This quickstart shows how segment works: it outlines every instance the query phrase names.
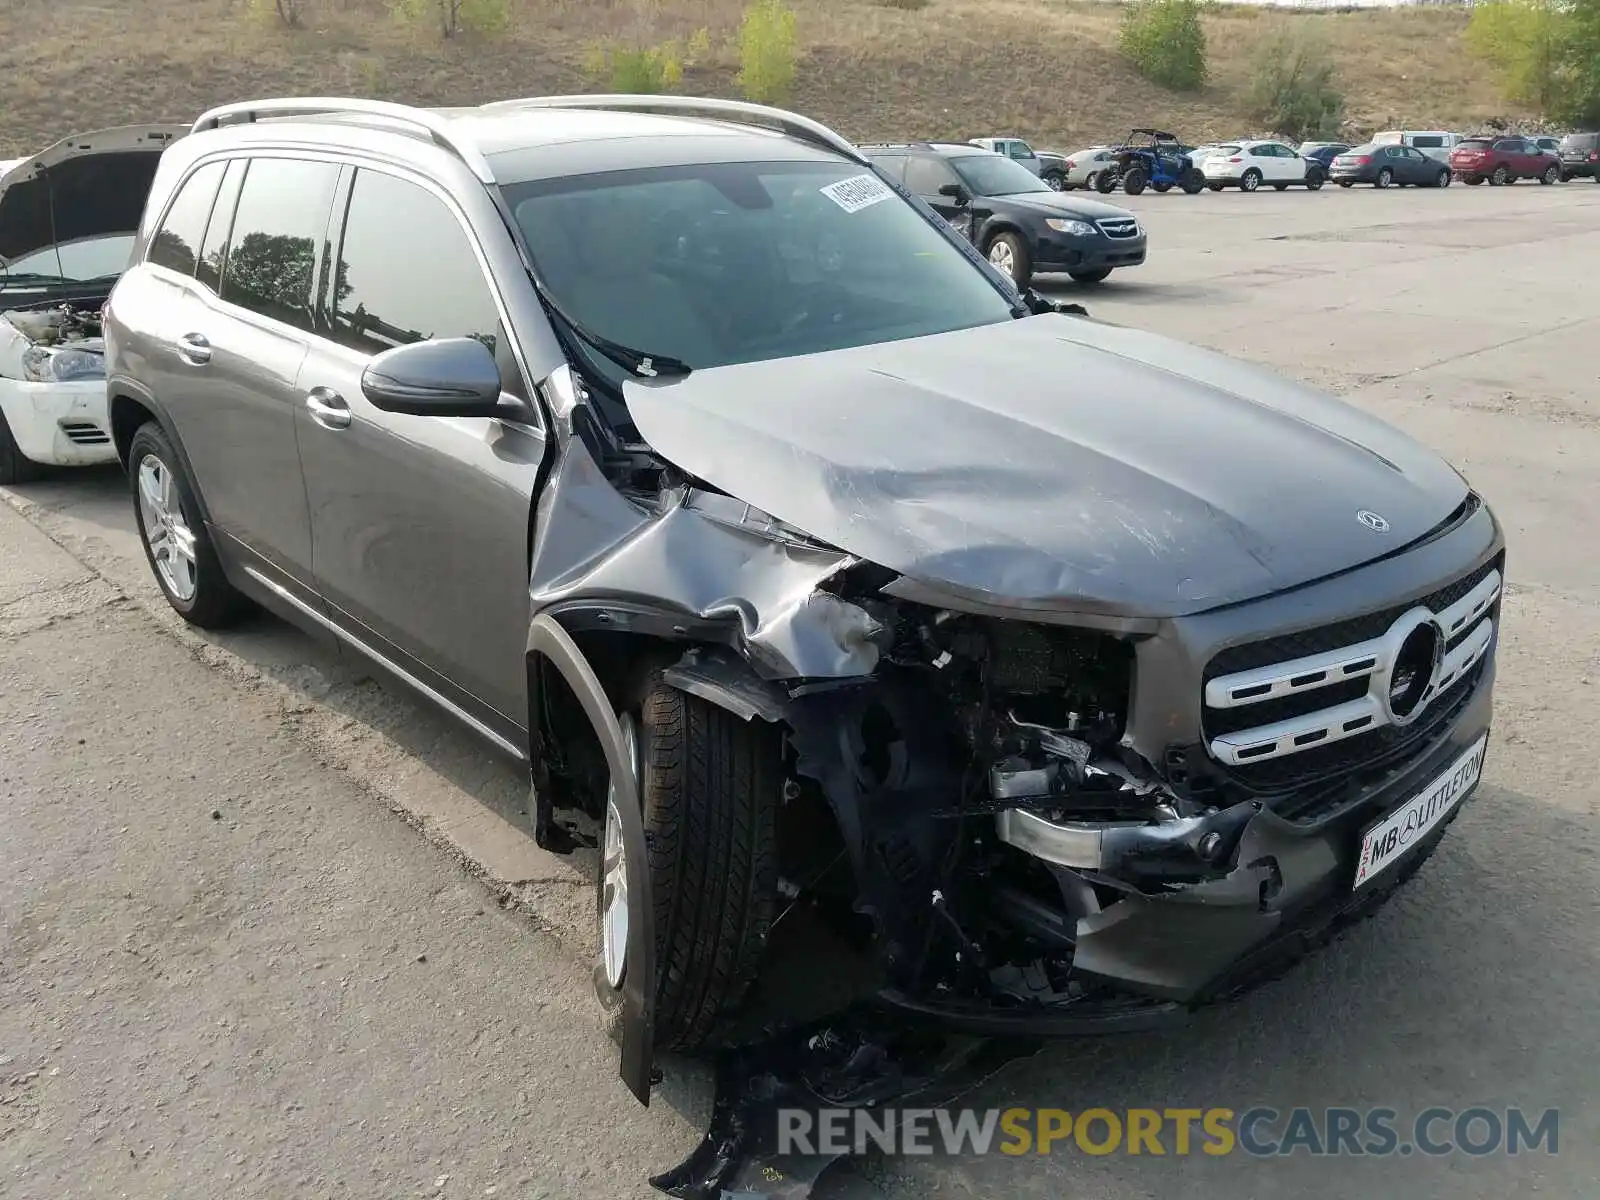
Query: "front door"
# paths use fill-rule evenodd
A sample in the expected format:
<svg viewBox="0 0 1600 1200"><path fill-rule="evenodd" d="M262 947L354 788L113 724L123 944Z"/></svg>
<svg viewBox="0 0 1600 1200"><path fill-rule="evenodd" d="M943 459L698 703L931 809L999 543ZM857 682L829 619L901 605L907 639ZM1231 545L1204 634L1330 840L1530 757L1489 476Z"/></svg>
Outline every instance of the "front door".
<svg viewBox="0 0 1600 1200"><path fill-rule="evenodd" d="M941 194L940 187L960 183L960 179L948 163L935 155L914 155L907 158L904 176L904 187L927 203L955 228L971 239L976 231L978 218L974 206L979 202L975 196L965 204L958 204L953 197Z"/></svg>
<svg viewBox="0 0 1600 1200"><path fill-rule="evenodd" d="M526 718L524 650L528 626L528 568L533 496L546 438L538 427L501 419L421 417L382 412L362 397L361 375L372 356L397 345L436 338L475 337L494 348L507 392L529 399L478 247L451 202L421 179L362 168L340 190L348 205L342 231L334 223L335 267L329 273L327 336L314 338L296 385L299 447L310 508L313 570L334 619L350 633L520 751Z"/></svg>

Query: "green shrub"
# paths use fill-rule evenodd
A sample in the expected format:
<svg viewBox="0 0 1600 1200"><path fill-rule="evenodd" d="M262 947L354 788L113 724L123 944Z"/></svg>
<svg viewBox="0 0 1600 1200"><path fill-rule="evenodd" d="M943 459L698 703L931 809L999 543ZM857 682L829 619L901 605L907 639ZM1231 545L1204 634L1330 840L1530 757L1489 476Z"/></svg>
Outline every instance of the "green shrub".
<svg viewBox="0 0 1600 1200"><path fill-rule="evenodd" d="M1504 97L1514 103L1533 105L1546 114L1563 108L1572 74L1567 68L1574 57L1575 8L1557 5L1550 0L1488 0L1473 7L1466 34L1469 50L1495 70Z"/></svg>
<svg viewBox="0 0 1600 1200"><path fill-rule="evenodd" d="M744 10L739 36L741 69L735 79L748 99L759 103L780 104L787 101L792 91L796 73L797 51L796 15L782 0L756 0Z"/></svg>
<svg viewBox="0 0 1600 1200"><path fill-rule="evenodd" d="M1268 39L1259 49L1248 99L1252 114L1274 133L1296 139L1331 137L1338 133L1344 116L1344 97L1337 85L1334 66L1326 45L1312 37L1283 33Z"/></svg>
<svg viewBox="0 0 1600 1200"><path fill-rule="evenodd" d="M1202 87L1207 77L1206 37L1201 22L1202 0L1133 0L1124 9L1119 38L1121 52L1141 74L1159 84L1176 90L1191 91Z"/></svg>
<svg viewBox="0 0 1600 1200"><path fill-rule="evenodd" d="M390 9L397 19L406 24L419 27L428 24L436 24L444 38L452 38L465 31L491 37L502 33L511 21L511 0L389 0Z"/></svg>
<svg viewBox="0 0 1600 1200"><path fill-rule="evenodd" d="M693 34L686 43L674 40L651 46L635 47L617 43L606 43L591 48L585 59L585 72L594 84L613 92L632 94L657 94L671 91L681 84L685 67L692 65L708 53L710 46L709 31L702 29Z"/></svg>

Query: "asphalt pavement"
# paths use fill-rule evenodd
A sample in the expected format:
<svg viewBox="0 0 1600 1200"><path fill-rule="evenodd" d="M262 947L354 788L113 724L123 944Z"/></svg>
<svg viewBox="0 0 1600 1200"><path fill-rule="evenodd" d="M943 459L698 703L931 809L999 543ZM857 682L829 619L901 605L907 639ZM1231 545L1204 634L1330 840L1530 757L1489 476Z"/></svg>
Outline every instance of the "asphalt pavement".
<svg viewBox="0 0 1600 1200"><path fill-rule="evenodd" d="M699 1138L710 1097L704 1071L676 1062L648 1112L623 1091L591 1001L589 867L545 856L527 839L525 781L419 703L267 618L222 637L200 637L171 616L148 577L119 472L72 472L4 493L0 507L0 1196L401 1196L610 1197L651 1195L643 1175L677 1161ZM1592 749L1600 687L1600 403L1594 373L1600 184L1122 198L1151 228L1151 262L1095 288L1059 287L1099 316L1204 343L1328 388L1406 428L1448 456L1493 502L1510 539L1496 721L1483 785L1425 870L1381 913L1275 984L1164 1034L1057 1045L989 1082L969 1103L981 1108L1295 1107L1560 1109L1558 1153L1318 1158L1109 1153L868 1160L840 1168L819 1197L1230 1198L1596 1196L1600 1189L1594 1085L1600 1062L1592 1016L1600 862Z"/></svg>

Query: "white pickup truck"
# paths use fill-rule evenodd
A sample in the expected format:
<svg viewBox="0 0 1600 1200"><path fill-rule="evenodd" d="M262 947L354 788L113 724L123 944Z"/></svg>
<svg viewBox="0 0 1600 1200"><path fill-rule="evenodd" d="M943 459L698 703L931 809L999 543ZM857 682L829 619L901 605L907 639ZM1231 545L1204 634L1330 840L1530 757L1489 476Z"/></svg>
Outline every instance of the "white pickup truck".
<svg viewBox="0 0 1600 1200"><path fill-rule="evenodd" d="M1068 170L1066 155L1050 151L1036 151L1023 139L1012 137L985 137L970 139L970 144L1001 154L1019 163L1041 178L1054 190L1065 190Z"/></svg>

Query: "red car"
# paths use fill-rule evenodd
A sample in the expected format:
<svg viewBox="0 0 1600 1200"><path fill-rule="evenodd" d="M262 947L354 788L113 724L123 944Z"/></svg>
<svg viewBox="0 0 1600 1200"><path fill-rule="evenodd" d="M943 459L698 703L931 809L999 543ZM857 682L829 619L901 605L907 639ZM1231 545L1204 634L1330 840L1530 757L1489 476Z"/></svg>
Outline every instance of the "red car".
<svg viewBox="0 0 1600 1200"><path fill-rule="evenodd" d="M1486 178L1492 185L1508 185L1519 179L1537 179L1543 184L1552 184L1561 180L1562 172L1560 161L1527 139L1516 136L1497 137L1479 137L1464 139L1450 153L1450 166L1456 177L1471 185L1481 184Z"/></svg>

